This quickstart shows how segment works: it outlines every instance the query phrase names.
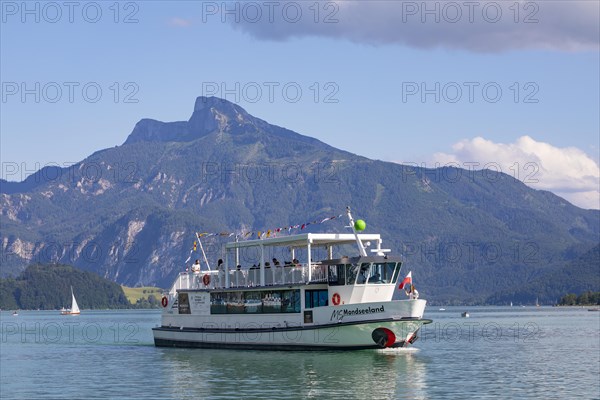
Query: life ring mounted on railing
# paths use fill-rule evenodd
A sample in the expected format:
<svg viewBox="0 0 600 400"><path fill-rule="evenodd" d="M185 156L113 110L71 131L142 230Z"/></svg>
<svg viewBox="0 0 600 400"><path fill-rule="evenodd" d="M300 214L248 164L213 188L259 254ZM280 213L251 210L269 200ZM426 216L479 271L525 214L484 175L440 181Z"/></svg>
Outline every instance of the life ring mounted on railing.
<svg viewBox="0 0 600 400"><path fill-rule="evenodd" d="M211 279L209 274L205 274L202 279L203 283L205 286L209 286L210 282Z"/></svg>
<svg viewBox="0 0 600 400"><path fill-rule="evenodd" d="M339 294L338 293L334 293L332 297L332 301L334 305L339 305L341 301L341 298Z"/></svg>
<svg viewBox="0 0 600 400"><path fill-rule="evenodd" d="M161 300L162 307L165 308L168 306L168 298L165 296L163 296Z"/></svg>

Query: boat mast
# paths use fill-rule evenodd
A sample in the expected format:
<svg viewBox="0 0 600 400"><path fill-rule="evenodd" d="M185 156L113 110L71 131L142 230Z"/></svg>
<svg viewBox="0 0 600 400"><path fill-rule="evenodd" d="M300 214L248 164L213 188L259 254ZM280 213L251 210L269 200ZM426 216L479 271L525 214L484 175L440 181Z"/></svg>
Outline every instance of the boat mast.
<svg viewBox="0 0 600 400"><path fill-rule="evenodd" d="M365 248L361 241L355 228L355 223L351 214L351 211L349 206L348 205L346 209L349 220L351 229L353 230L359 250L361 256L367 256L367 253Z"/></svg>

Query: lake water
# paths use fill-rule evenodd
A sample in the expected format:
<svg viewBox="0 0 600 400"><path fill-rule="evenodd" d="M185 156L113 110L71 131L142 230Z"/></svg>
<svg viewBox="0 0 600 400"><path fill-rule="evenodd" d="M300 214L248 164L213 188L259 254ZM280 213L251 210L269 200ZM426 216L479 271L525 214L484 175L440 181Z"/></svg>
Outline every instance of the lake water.
<svg viewBox="0 0 600 400"><path fill-rule="evenodd" d="M0 314L1 333L0 354L0 399L127 398L153 399L164 398L307 398L382 399L487 398L600 399L600 312L589 312L584 308L531 308L469 307L470 318L460 318L462 308L448 306L445 312L430 308L425 315L435 323L425 326L413 350L338 352L271 352L157 348L153 346L151 328L160 322L160 311L85 311L79 316L60 316L57 312L23 311L16 317L5 311Z"/></svg>

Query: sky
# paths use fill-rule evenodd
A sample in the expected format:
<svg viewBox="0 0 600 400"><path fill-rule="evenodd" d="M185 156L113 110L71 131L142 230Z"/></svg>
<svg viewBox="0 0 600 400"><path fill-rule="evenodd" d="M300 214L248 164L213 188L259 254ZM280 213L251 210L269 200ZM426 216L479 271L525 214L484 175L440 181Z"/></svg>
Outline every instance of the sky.
<svg viewBox="0 0 600 400"><path fill-rule="evenodd" d="M446 165L501 170L537 189L549 190L583 208L600 209L600 58L600 3L596 1L247 1L143 1L49 2L0 1L0 80L2 85L0 119L1 178L18 182L45 165L72 165L98 150L122 144L139 119L150 118L165 121L188 120L196 97L214 95L238 103L252 115L354 153L374 159L431 167Z"/></svg>

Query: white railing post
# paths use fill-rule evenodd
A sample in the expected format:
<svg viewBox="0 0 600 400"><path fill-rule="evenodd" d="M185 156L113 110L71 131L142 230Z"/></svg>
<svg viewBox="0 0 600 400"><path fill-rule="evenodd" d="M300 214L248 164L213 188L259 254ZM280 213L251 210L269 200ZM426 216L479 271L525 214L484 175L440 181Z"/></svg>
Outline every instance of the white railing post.
<svg viewBox="0 0 600 400"><path fill-rule="evenodd" d="M265 268L264 251L264 247L261 243L260 247L261 255L260 275L260 286L265 286Z"/></svg>
<svg viewBox="0 0 600 400"><path fill-rule="evenodd" d="M311 254L311 245L310 238L307 243L307 255L308 261L307 259L308 271L308 281L310 282L312 279L312 273Z"/></svg>
<svg viewBox="0 0 600 400"><path fill-rule="evenodd" d="M226 249L225 252L225 272L224 270L225 278L225 288L229 288L230 286L229 268L228 261L228 254Z"/></svg>

